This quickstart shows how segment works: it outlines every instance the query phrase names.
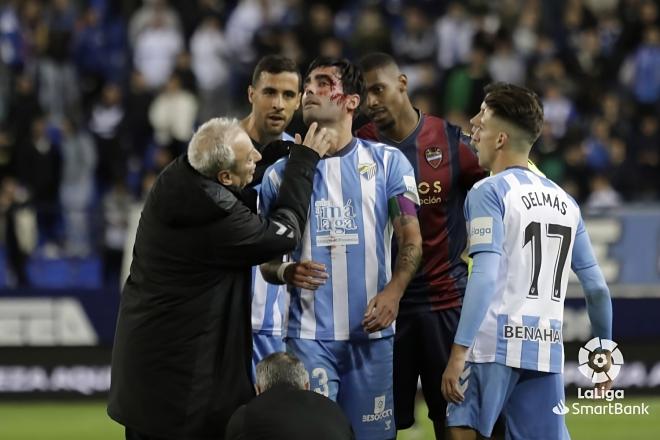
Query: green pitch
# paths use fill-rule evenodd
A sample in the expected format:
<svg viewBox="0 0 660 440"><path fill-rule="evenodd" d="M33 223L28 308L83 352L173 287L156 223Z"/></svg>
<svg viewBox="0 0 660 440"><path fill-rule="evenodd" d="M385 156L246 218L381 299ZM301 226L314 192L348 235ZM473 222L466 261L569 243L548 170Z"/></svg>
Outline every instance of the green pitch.
<svg viewBox="0 0 660 440"><path fill-rule="evenodd" d="M123 428L107 418L104 402L76 402L74 403L0 403L0 439L7 440L118 440L123 439ZM643 438L657 438L657 434L660 430L660 397L625 399L625 404L639 404L643 402L650 406L650 415L616 415L612 416L596 415L567 415L568 428L574 440L588 439L609 440L628 438L632 439ZM425 440L434 438L432 427L426 417L426 407L420 402L417 411L418 425L401 433L398 438L402 440Z"/></svg>

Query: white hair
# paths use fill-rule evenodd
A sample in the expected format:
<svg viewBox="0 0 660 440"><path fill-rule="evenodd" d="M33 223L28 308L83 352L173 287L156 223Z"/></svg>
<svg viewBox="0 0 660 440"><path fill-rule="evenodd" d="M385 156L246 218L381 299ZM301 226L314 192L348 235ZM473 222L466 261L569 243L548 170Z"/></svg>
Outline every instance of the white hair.
<svg viewBox="0 0 660 440"><path fill-rule="evenodd" d="M191 166L200 173L205 176L214 179L219 171L231 169L234 165L235 159L235 153L231 146L239 134L243 131L237 119L233 118L214 118L209 120L199 127L190 140L188 147L188 159Z"/></svg>
<svg viewBox="0 0 660 440"><path fill-rule="evenodd" d="M309 383L309 375L301 361L294 356L290 354L282 352L277 352L268 356L256 365L256 384L261 393L276 385L286 384L294 387L298 389L306 389Z"/></svg>

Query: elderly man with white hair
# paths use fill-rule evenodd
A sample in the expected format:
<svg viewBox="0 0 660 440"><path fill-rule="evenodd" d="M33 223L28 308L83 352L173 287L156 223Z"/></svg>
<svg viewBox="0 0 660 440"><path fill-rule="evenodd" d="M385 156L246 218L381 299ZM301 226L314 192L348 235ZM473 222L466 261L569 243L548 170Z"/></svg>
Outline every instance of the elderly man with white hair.
<svg viewBox="0 0 660 440"><path fill-rule="evenodd" d="M112 381L108 409L109 416L126 427L126 439L222 439L231 413L255 395L250 376L252 348L250 318L251 267L290 251L298 244L307 218L315 166L337 136L330 130L311 126L302 145L298 135L291 151L276 209L267 217L256 215L256 193L246 187L250 182L260 155L236 119L216 118L204 123L191 138L187 154L179 157L160 174L146 200L138 228L129 277L122 292L112 360Z"/></svg>
<svg viewBox="0 0 660 440"><path fill-rule="evenodd" d="M226 440L353 440L355 437L349 421L337 403L318 393L310 391L309 376L303 363L292 354L281 352L274 352L258 363L256 367L256 389L258 396L246 405L242 405L232 416L227 427Z"/></svg>

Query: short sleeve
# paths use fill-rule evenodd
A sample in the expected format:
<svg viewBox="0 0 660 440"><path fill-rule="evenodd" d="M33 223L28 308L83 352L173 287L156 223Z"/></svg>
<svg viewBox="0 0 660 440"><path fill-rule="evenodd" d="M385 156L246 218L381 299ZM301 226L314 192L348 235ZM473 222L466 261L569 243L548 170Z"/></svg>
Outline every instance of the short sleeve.
<svg viewBox="0 0 660 440"><path fill-rule="evenodd" d="M402 195L410 200L414 203L419 206L420 202L417 189L417 185L413 168L408 160L400 150L391 148L387 151L391 151L390 162L388 166L386 178L386 183L387 199Z"/></svg>
<svg viewBox="0 0 660 440"><path fill-rule="evenodd" d="M503 250L504 230L503 220L504 214L503 198L498 194L495 185L489 182L485 183L474 188L469 192L465 204L465 217L467 222L469 245L469 255L471 256L479 252L494 252L501 255Z"/></svg>

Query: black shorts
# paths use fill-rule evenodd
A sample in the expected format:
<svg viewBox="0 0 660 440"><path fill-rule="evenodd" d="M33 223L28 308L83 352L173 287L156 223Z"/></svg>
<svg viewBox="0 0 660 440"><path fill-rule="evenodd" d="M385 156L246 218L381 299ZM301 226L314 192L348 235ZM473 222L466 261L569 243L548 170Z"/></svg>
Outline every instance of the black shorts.
<svg viewBox="0 0 660 440"><path fill-rule="evenodd" d="M415 403L418 381L421 376L422 389L429 411L428 417L435 422L444 423L447 403L442 396L441 390L442 376L448 361L451 348L460 317L460 307L400 316L396 319L396 329L394 347L394 368L393 372L394 390L394 412L397 429L406 429L414 424Z"/></svg>

